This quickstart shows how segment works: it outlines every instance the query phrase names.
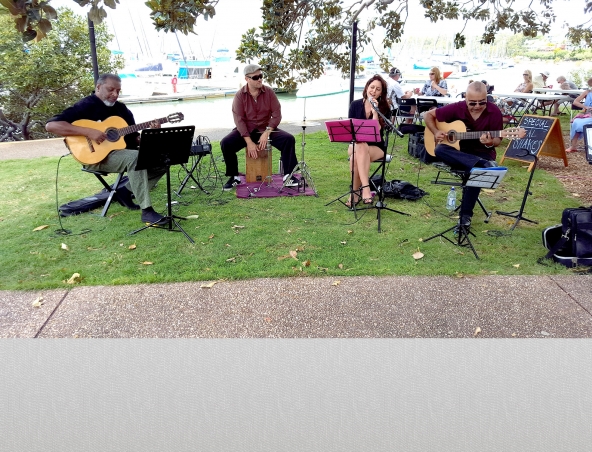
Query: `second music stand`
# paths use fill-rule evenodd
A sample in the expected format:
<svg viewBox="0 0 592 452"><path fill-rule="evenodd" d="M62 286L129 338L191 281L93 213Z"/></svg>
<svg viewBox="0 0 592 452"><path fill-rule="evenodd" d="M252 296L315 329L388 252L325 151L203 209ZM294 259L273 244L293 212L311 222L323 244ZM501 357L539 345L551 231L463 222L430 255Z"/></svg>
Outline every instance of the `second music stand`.
<svg viewBox="0 0 592 452"><path fill-rule="evenodd" d="M140 143L140 150L135 170L149 169L161 167L166 167L167 201L167 215L163 219L158 221L166 220L167 224L166 229L175 232L182 232L191 243L195 243L175 219L187 219L172 214L172 209L170 175L170 166L178 164L187 164L195 130L195 126L186 126L184 127L177 127L150 129L146 129L142 131ZM129 234L132 235L153 226L159 222L154 222L134 231Z"/></svg>
<svg viewBox="0 0 592 452"><path fill-rule="evenodd" d="M507 173L507 167L495 167L491 168L473 168L463 179L462 187L473 187L493 189L497 188L500 183ZM441 237L451 243L461 247L469 247L477 260L479 258L472 244L469 235L476 237L474 233L470 231L470 226L457 224L440 233L434 235L424 240L426 242L437 237ZM456 238L455 242L444 234L453 231Z"/></svg>

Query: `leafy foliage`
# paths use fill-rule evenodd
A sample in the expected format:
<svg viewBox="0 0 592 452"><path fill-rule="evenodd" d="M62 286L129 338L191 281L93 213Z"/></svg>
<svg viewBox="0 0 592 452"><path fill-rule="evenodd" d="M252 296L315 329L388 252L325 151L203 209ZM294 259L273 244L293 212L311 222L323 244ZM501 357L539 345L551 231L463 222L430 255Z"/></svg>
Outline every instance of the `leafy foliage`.
<svg viewBox="0 0 592 452"><path fill-rule="evenodd" d="M154 23L156 30L163 30L167 32L179 31L185 34L192 33L196 20L199 16L203 16L205 20L215 15L215 10L218 0L150 0L145 3L152 11L150 15Z"/></svg>
<svg viewBox="0 0 592 452"><path fill-rule="evenodd" d="M292 88L294 84L321 75L324 63L333 63L345 74L349 72L349 58L352 24L364 11L369 17L364 28L359 30L357 51L361 53L369 42L370 33L379 28L384 31L383 45L386 50L401 40L409 6L409 0L328 1L312 0L264 0L262 10L263 22L258 31L253 28L244 34L237 58L241 61L257 60L267 71L267 80L285 88ZM459 19L465 23L475 20L485 22L481 43L486 44L494 43L498 31L506 29L529 36L547 33L555 17L550 7L554 0L537 0L541 7L538 13L531 9L520 11L513 9L514 0L468 0L462 3L440 0L420 0L419 4L425 8L425 16L433 22ZM457 48L465 47L464 28L455 35L454 43ZM388 70L388 60L384 54L379 56L383 69Z"/></svg>
<svg viewBox="0 0 592 452"><path fill-rule="evenodd" d="M44 126L46 120L92 91L94 82L93 78L87 22L85 18L73 14L71 10L61 9L58 19L54 21L52 29L43 40L23 42L20 33L9 25L12 19L7 16L0 16L0 141L33 139L47 136ZM95 28L98 62L102 72L111 72L123 66L121 57L111 60L110 52L106 46L111 38L103 24Z"/></svg>

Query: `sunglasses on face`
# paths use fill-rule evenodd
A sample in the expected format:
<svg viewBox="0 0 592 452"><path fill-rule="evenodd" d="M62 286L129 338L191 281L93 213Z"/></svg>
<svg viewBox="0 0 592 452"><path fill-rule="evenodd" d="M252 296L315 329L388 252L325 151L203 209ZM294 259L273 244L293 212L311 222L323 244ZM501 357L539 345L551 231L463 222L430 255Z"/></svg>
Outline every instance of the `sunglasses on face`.
<svg viewBox="0 0 592 452"><path fill-rule="evenodd" d="M530 74L523 74L523 76L528 76Z"/></svg>
<svg viewBox="0 0 592 452"><path fill-rule="evenodd" d="M429 76L434 75L436 74L432 72L428 74L431 75Z"/></svg>
<svg viewBox="0 0 592 452"><path fill-rule="evenodd" d="M261 74L262 75L249 76L247 75L246 77L254 81L259 81L257 80L263 79L263 75Z"/></svg>
<svg viewBox="0 0 592 452"><path fill-rule="evenodd" d="M487 101L468 101L467 104L472 107L479 106L483 106L487 104Z"/></svg>

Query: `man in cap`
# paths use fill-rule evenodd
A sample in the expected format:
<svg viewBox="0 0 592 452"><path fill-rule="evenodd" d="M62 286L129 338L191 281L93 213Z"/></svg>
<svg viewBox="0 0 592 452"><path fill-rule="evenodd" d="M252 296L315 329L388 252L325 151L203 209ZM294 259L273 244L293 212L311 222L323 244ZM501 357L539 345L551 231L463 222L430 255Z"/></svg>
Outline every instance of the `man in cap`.
<svg viewBox="0 0 592 452"><path fill-rule="evenodd" d="M547 80L550 74L549 71L541 71L538 75L534 77L533 82L533 89L540 88L547 88Z"/></svg>
<svg viewBox="0 0 592 452"><path fill-rule="evenodd" d="M229 191L240 183L237 152L246 147L247 154L252 158L257 158L258 152L265 149L271 132L274 131L272 143L281 153L281 159L285 175L284 182L286 186L297 186L299 181L295 178L287 179L297 164L295 149L295 139L293 135L277 128L281 120L281 107L276 95L270 87L263 85L263 76L260 65L250 64L243 69L246 85L237 92L233 100L232 111L236 127L226 136L221 141L221 147L226 167L226 174L230 178L223 187L223 191Z"/></svg>
<svg viewBox="0 0 592 452"><path fill-rule="evenodd" d="M408 98L412 97L414 91L403 91L399 81L402 75L400 69L392 67L389 72L390 81L387 81L387 97L390 101L392 109L394 113L398 109L403 113L407 115L412 115L411 106L405 106L399 107L397 99ZM410 118L408 121L411 122Z"/></svg>
<svg viewBox="0 0 592 452"><path fill-rule="evenodd" d="M389 77L393 82L388 83L387 97L390 99L392 108L394 109L398 108L398 104L397 99L406 98L412 97L413 93L412 91L406 91L404 92L400 84L401 72L398 68L390 68Z"/></svg>

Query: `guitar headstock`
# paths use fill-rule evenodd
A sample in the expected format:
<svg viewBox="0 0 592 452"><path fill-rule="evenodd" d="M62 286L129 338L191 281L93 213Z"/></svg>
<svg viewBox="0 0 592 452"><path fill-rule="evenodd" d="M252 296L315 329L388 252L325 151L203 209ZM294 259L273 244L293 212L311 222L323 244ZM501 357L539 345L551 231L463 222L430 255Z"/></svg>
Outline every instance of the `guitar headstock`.
<svg viewBox="0 0 592 452"><path fill-rule="evenodd" d="M514 139L521 139L525 137L526 135L526 130L523 128L508 128L503 130L500 134L502 138L506 138L511 140Z"/></svg>
<svg viewBox="0 0 592 452"><path fill-rule="evenodd" d="M167 120L171 123L174 123L182 121L184 119L184 115L180 112L176 112L167 116Z"/></svg>

